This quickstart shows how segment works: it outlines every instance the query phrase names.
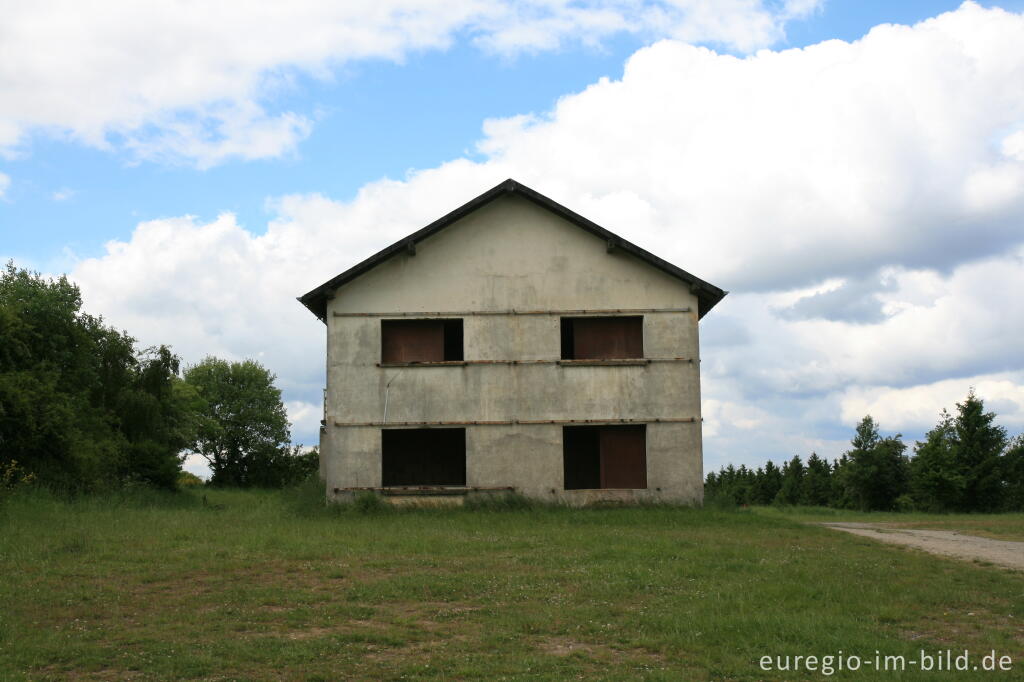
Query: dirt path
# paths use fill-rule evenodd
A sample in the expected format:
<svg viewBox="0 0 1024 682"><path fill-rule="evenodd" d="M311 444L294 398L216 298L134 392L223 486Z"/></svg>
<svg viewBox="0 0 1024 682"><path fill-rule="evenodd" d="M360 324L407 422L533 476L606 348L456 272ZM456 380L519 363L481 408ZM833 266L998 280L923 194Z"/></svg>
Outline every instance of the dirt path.
<svg viewBox="0 0 1024 682"><path fill-rule="evenodd" d="M882 524L840 522L838 523L822 523L821 525L857 535L867 537L884 542L917 548L931 553L970 561L978 560L1017 570L1024 570L1024 542L1007 541L962 534L956 531L910 529L890 527Z"/></svg>

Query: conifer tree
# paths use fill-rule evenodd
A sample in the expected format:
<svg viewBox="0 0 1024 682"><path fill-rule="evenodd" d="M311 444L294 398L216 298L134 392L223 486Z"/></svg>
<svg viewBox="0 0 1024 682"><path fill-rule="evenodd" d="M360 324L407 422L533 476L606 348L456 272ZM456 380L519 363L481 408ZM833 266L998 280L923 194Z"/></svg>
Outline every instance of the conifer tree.
<svg viewBox="0 0 1024 682"><path fill-rule="evenodd" d="M983 402L971 389L963 403L957 403L957 415L954 421L954 458L957 468L964 478L963 495L959 506L962 511L991 511L1000 508L1002 490L1000 458L1007 443L1007 436L1004 428L993 423L996 415L991 412L985 412Z"/></svg>
<svg viewBox="0 0 1024 682"><path fill-rule="evenodd" d="M790 461L784 463L782 470L782 484L780 490L775 499L778 503L791 505L800 504L803 497L803 483L805 472L804 466L798 455L793 457Z"/></svg>
<svg viewBox="0 0 1024 682"><path fill-rule="evenodd" d="M803 486L803 492L801 500L801 504L816 506L825 506L829 504L831 496L831 468L827 462L819 457L816 453L812 453L807 462Z"/></svg>
<svg viewBox="0 0 1024 682"><path fill-rule="evenodd" d="M955 430L953 419L946 410L943 410L938 424L926 434L924 442L918 442L915 447L915 455L911 462L911 488L915 506L920 510L936 512L953 510L961 508L966 483L964 474L957 462L955 450Z"/></svg>
<svg viewBox="0 0 1024 682"><path fill-rule="evenodd" d="M896 499L907 491L909 475L908 460L904 454L906 447L900 434L883 439L872 417L868 415L862 419L851 442L852 448L847 454L850 460L844 468L844 481L855 507L865 510L890 510L894 508Z"/></svg>

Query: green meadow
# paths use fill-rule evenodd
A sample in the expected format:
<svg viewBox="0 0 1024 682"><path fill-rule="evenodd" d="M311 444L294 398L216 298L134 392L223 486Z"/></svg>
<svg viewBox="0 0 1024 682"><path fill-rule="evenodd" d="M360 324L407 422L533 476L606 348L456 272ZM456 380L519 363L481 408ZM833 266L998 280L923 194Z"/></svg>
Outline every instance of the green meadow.
<svg viewBox="0 0 1024 682"><path fill-rule="evenodd" d="M316 488L276 492L202 489L175 494L146 491L63 500L40 491L20 490L0 505L0 679L609 679L717 680L876 679L872 671L792 672L761 669L761 656L898 655L917 660L920 651L951 650L1012 655L1015 670L983 679L1020 679L1024 660L1024 575L988 566L938 558L811 525L811 520L889 520L826 510L722 510L663 507L570 509L511 504L473 509L324 508ZM970 527L999 536L1022 537L1024 515L977 517L893 515L921 527ZM961 673L922 673L910 667L877 679L973 679Z"/></svg>

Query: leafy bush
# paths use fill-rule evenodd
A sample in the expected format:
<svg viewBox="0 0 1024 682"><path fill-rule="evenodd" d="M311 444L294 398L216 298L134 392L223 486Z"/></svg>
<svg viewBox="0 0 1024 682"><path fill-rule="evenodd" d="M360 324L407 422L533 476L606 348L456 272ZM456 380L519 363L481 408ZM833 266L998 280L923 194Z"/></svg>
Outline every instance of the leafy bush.
<svg viewBox="0 0 1024 682"><path fill-rule="evenodd" d="M36 480L36 476L30 472L26 472L24 468L18 465L17 460L12 460L0 467L0 490L11 490L15 488L32 484Z"/></svg>
<svg viewBox="0 0 1024 682"><path fill-rule="evenodd" d="M198 476L190 472L182 471L178 475L177 482L178 486L182 488L199 487L205 484L204 480Z"/></svg>
<svg viewBox="0 0 1024 682"><path fill-rule="evenodd" d="M722 490L714 490L705 493L703 505L707 509L726 510L737 509L739 506L736 499L730 492Z"/></svg>

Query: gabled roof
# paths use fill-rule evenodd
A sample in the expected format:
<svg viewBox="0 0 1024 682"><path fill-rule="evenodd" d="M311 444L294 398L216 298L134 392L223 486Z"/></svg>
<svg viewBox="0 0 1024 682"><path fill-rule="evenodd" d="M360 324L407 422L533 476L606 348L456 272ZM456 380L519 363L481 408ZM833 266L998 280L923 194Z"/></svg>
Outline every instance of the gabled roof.
<svg viewBox="0 0 1024 682"><path fill-rule="evenodd" d="M505 195L518 195L551 212L606 241L610 250L621 250L686 283L698 299L698 316L702 317L725 296L727 292L662 259L561 205L549 198L512 179L508 179L430 224L398 241L298 298L298 300L321 320L326 322L326 305L328 298L337 288L369 271L397 254L414 250L417 243L440 231L476 210Z"/></svg>

